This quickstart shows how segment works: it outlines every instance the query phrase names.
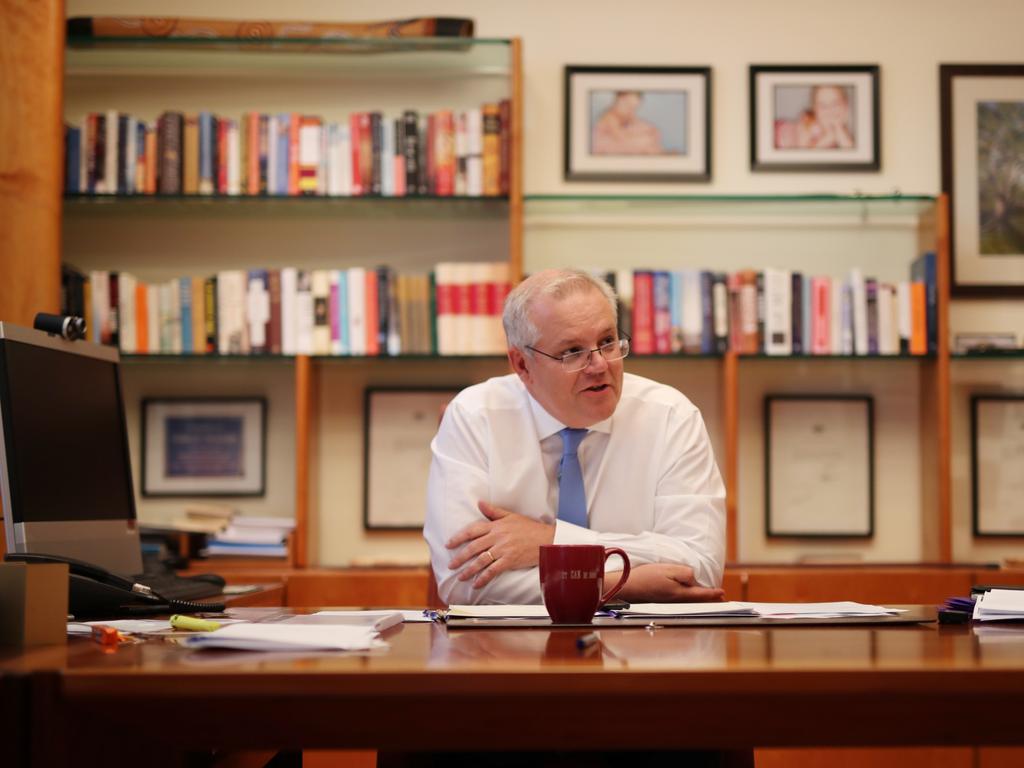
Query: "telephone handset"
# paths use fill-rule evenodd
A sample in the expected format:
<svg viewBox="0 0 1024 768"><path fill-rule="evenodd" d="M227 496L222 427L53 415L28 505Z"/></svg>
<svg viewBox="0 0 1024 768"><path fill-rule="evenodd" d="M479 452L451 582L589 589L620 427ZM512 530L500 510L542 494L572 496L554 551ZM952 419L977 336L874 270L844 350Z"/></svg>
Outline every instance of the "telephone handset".
<svg viewBox="0 0 1024 768"><path fill-rule="evenodd" d="M4 558L8 561L31 563L66 563L69 567L69 611L76 619L130 617L177 612L223 611L223 603L201 603L164 598L149 587L91 564L71 558L46 554L24 553L7 553Z"/></svg>

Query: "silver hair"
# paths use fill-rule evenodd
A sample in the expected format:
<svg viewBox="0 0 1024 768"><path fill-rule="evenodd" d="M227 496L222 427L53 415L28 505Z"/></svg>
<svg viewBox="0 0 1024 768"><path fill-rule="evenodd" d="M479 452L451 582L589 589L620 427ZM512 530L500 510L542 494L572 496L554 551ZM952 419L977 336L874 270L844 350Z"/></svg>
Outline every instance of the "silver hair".
<svg viewBox="0 0 1024 768"><path fill-rule="evenodd" d="M510 292L505 301L503 312L503 324L509 346L517 348L525 352L527 347L535 345L539 339L540 331L530 319L530 310L535 300L542 297L550 297L558 299L588 290L595 289L605 297L617 322L617 298L615 292L607 282L583 270L569 268L544 270L531 276L523 281Z"/></svg>

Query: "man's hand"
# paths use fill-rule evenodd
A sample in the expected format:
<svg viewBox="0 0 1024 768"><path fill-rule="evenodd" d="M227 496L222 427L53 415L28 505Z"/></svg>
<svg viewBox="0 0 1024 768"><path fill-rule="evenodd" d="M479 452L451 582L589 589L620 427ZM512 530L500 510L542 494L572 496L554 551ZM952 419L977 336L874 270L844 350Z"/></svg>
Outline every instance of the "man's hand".
<svg viewBox="0 0 1024 768"><path fill-rule="evenodd" d="M627 582L617 597L630 602L717 602L724 599L724 590L717 588L709 588L698 585L694 578L693 570L689 566L661 563L638 565L632 568ZM620 573L612 572L606 575L605 584L606 588L617 581Z"/></svg>
<svg viewBox="0 0 1024 768"><path fill-rule="evenodd" d="M479 589L505 571L532 567L538 565L539 545L553 543L555 527L480 501L478 507L488 520L470 524L446 543L447 549L454 549L466 545L448 564L452 571L462 568L457 578L463 582L476 577L472 587Z"/></svg>

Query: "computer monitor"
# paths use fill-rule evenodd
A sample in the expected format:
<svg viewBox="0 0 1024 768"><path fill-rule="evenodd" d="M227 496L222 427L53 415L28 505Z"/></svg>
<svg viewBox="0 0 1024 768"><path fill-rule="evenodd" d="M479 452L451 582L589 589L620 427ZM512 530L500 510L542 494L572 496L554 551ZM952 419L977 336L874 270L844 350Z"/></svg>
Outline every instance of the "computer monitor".
<svg viewBox="0 0 1024 768"><path fill-rule="evenodd" d="M0 321L0 487L8 552L60 555L85 561L121 574L137 574L143 572L135 506L117 349L83 341L71 341Z"/></svg>

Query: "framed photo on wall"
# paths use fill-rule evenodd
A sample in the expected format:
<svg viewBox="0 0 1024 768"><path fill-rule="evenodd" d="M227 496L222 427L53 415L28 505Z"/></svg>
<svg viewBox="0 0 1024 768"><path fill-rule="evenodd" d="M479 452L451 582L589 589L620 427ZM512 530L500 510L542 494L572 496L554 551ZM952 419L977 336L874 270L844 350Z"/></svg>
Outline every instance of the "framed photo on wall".
<svg viewBox="0 0 1024 768"><path fill-rule="evenodd" d="M710 67L653 67L577 66L565 67L564 99L565 105L564 177L569 181L708 181L711 177L711 72Z"/></svg>
<svg viewBox="0 0 1024 768"><path fill-rule="evenodd" d="M142 401L141 438L141 491L143 496L263 496L265 492L266 421L267 403L262 397L194 398L146 399Z"/></svg>
<svg viewBox="0 0 1024 768"><path fill-rule="evenodd" d="M972 514L974 535L982 537L1024 537L1024 433L1024 395L1008 395L975 395L971 397L971 410Z"/></svg>
<svg viewBox="0 0 1024 768"><path fill-rule="evenodd" d="M421 530L425 522L427 482L432 455L430 444L437 431L445 407L462 388L370 388L366 390L364 402L364 528L368 530Z"/></svg>
<svg viewBox="0 0 1024 768"><path fill-rule="evenodd" d="M880 167L879 67L875 65L792 65L755 65L750 67L751 170L756 171L877 171Z"/></svg>
<svg viewBox="0 0 1024 768"><path fill-rule="evenodd" d="M764 402L766 531L767 537L846 538L870 538L874 530L873 399L865 395L767 395Z"/></svg>
<svg viewBox="0 0 1024 768"><path fill-rule="evenodd" d="M940 88L942 189L950 198L951 293L958 296L997 297L1024 296L1024 172L1021 165L1024 154L1024 65L940 65Z"/></svg>

